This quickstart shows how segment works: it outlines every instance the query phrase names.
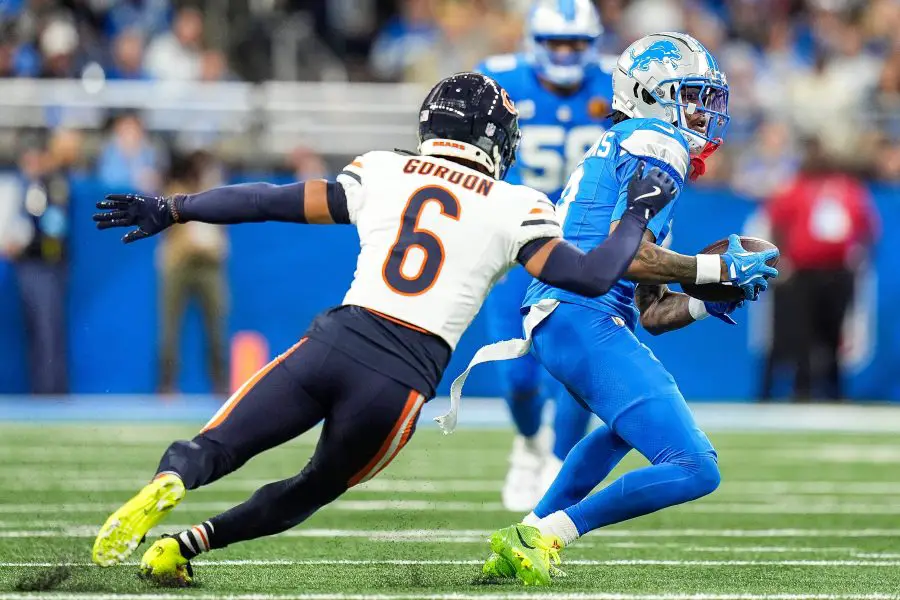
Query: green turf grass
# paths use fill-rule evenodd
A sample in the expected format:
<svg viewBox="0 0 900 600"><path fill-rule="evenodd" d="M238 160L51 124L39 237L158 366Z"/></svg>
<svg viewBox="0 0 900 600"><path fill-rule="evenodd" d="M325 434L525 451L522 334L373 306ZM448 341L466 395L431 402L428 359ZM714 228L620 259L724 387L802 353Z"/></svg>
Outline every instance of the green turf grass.
<svg viewBox="0 0 900 600"><path fill-rule="evenodd" d="M527 590L516 584L487 584L478 577L489 531L522 517L501 510L498 497L512 434L508 431L470 430L443 437L433 429L422 430L387 471L292 531L207 554L195 561L196 588L163 591L137 579L135 564L102 570L89 564L94 532L112 510L149 479L161 453L171 439L189 437L194 430L180 426L3 424L0 433L0 598L38 597L37 589L57 598L136 594L140 597L253 595L257 600L286 597L339 599L376 594L380 599L536 595L541 598L616 597L626 600L650 594L705 599L742 596L750 600L768 595L847 597L900 594L900 444L890 435L728 433L711 436L719 452L724 484L711 497L590 534L562 553L569 576L546 590ZM297 473L316 442L314 433L251 461L242 470L209 487L192 492L164 526L165 532L199 522L248 497L257 485ZM620 469L642 465L644 460L630 454ZM135 563L146 544L131 558Z"/></svg>

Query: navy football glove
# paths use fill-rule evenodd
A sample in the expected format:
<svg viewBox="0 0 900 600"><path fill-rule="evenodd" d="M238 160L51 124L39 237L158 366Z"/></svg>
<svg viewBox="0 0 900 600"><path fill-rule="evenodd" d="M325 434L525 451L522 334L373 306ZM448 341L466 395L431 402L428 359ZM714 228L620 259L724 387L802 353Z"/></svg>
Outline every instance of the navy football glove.
<svg viewBox="0 0 900 600"><path fill-rule="evenodd" d="M627 190L627 211L636 215L645 222L649 221L676 197L677 191L674 179L662 170L656 167L651 168L645 177L643 174L646 162L640 161L629 183Z"/></svg>
<svg viewBox="0 0 900 600"><path fill-rule="evenodd" d="M704 302L704 306L708 314L730 325L736 325L737 323L731 315L735 310L743 306L744 302L743 300L736 302Z"/></svg>
<svg viewBox="0 0 900 600"><path fill-rule="evenodd" d="M778 277L778 270L765 264L767 261L780 255L778 249L773 249L761 252L749 252L742 247L739 235L733 234L728 237L729 244L725 253L720 256L725 263L731 284L741 287L745 299L753 301L757 300L761 292L766 290L768 286L768 278Z"/></svg>
<svg viewBox="0 0 900 600"><path fill-rule="evenodd" d="M93 218L99 230L115 227L138 227L124 234L122 241L127 244L156 234L164 230L176 222L172 208L173 198L165 197L155 197L137 194L111 194L106 196L104 200L96 203L96 208L103 212L94 213Z"/></svg>

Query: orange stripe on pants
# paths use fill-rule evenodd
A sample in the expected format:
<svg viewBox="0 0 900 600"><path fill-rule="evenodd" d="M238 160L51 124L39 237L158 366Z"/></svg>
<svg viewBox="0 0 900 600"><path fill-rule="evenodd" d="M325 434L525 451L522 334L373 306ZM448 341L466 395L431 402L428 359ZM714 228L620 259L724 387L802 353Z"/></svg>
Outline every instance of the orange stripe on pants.
<svg viewBox="0 0 900 600"><path fill-rule="evenodd" d="M282 362L302 345L308 338L304 337L293 346L260 369L232 395L200 432L203 433L220 425L231 413L240 402L258 382L276 366Z"/></svg>
<svg viewBox="0 0 900 600"><path fill-rule="evenodd" d="M409 438L421 407L424 403L424 398L417 390L412 390L409 395L402 411L390 433L376 455L370 460L368 464L349 480L348 487L352 487L370 479L387 466L405 445Z"/></svg>

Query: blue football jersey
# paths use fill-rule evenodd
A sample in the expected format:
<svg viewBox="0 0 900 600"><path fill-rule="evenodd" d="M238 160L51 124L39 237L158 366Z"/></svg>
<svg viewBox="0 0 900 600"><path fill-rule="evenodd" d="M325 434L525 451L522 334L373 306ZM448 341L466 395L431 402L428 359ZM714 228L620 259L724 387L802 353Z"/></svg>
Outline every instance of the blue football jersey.
<svg viewBox="0 0 900 600"><path fill-rule="evenodd" d="M557 201L568 177L581 161L585 151L593 145L612 124L606 117L609 112L612 95L611 75L595 64L587 68L582 86L573 95L559 96L543 87L522 53L489 57L476 70L495 79L507 92L517 106L522 137L516 161L504 179L510 183L526 185L545 193L553 202Z"/></svg>
<svg viewBox="0 0 900 600"><path fill-rule="evenodd" d="M571 176L557 206L557 214L563 225L564 238L586 252L600 244L608 237L611 224L620 218L626 207L628 184L640 160L664 170L675 179L679 195L683 186L690 162L688 144L679 131L671 125L656 119L628 119L612 127L586 154ZM543 299L554 299L596 308L623 318L631 329L635 328L639 315L634 303L634 283L623 279L616 283L607 294L598 298L588 298L558 289L535 280L529 287L523 306L529 306ZM648 226L659 244L665 239L671 227L673 212L677 200L673 200L667 207L653 218Z"/></svg>

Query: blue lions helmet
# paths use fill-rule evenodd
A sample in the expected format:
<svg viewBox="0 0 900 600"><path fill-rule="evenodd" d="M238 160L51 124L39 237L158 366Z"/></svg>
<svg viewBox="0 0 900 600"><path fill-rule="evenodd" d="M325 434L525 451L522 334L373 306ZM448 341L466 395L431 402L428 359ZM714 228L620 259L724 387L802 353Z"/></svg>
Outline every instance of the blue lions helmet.
<svg viewBox="0 0 900 600"><path fill-rule="evenodd" d="M699 154L710 143L717 145L722 142L729 119L728 108L729 90L725 75L712 55L699 41L684 33L664 32L646 36L633 43L619 58L613 76L613 108L630 117L657 118L678 128L688 143L692 154Z"/></svg>
<svg viewBox="0 0 900 600"><path fill-rule="evenodd" d="M529 14L526 36L526 52L529 62L540 77L554 84L567 87L579 85L584 78L586 66L597 60L599 40L603 30L599 16L592 0L537 0ZM559 42L571 42L566 45Z"/></svg>

